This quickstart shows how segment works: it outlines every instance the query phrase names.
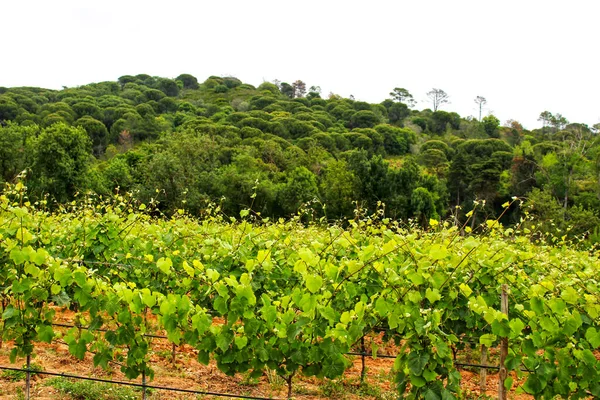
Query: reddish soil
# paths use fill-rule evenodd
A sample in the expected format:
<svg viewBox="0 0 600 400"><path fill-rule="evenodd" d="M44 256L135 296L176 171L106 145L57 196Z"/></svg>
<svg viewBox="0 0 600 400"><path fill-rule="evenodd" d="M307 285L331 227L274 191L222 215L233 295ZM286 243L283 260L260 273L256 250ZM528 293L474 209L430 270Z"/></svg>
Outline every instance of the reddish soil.
<svg viewBox="0 0 600 400"><path fill-rule="evenodd" d="M195 350L188 345L179 346L176 350L175 362L172 363L172 345L163 339L152 339L151 363L156 375L149 384L154 385L214 392L275 398L285 398L287 391L286 384L273 374L263 375L259 380L250 381L240 374L233 377L226 376L218 370L213 360L207 367L197 362ZM366 358L367 376L368 387L372 389L370 393L358 392L361 369L361 356L352 356L353 366L339 379L334 381L298 376L294 378L294 398L307 400L324 398L355 399L370 398L389 399L396 398L390 373L394 359ZM93 367L92 355L87 353L85 359L80 361L70 355L67 346L58 340L50 344L37 342L32 363L42 366L43 370L62 373L121 381L127 381L116 364L108 371ZM32 398L40 400L59 399L70 399L45 383L50 377L37 375L32 378ZM475 399L480 398L479 373L462 369L462 387L467 398ZM24 381L12 381L0 375L0 400L16 399L20 388L24 388ZM154 390L148 400L165 399L173 400L180 399L213 398L212 396L201 396L162 390ZM3 343L0 349L0 366L22 367L26 361L20 359L14 364L10 364L8 356L12 343ZM496 396L498 383L497 373L489 370L487 381L487 394L492 397ZM395 354L399 351L392 343L379 348L378 354ZM72 323L74 314L62 311L61 322ZM531 396L516 395L513 390L508 397L512 399L531 399ZM380 337L376 336L368 339L381 343ZM136 382L141 383L140 378Z"/></svg>

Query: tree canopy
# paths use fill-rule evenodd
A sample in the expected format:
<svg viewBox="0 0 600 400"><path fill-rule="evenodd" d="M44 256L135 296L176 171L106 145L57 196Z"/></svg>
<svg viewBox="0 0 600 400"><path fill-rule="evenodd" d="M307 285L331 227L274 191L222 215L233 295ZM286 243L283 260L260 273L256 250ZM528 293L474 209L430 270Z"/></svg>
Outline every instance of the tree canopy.
<svg viewBox="0 0 600 400"><path fill-rule="evenodd" d="M330 218L352 218L358 207L372 212L383 206L387 215L399 218L411 218L425 226L430 218L461 217L484 199L486 205L472 218L478 221L502 214L506 223L519 220L521 208L504 213L503 206L514 194L538 203L533 209L540 221L555 220L558 206L566 219L583 226L578 234L586 236L596 223L592 217L583 225L582 215L600 215L600 147L597 128L570 122L559 113L545 111L540 114L542 128L529 131L513 120L504 125L493 115L477 118L463 118L459 114L438 109L450 98L441 88L427 92L433 109L415 110L413 97L406 88L393 88L389 98L378 105L334 95L322 99L320 86L297 79L291 82L264 82L257 87L230 76L211 76L202 81L187 73L173 79L142 74L120 76L117 80L55 90L28 87L2 88L0 95L0 181L9 182L24 178L33 201L47 197L58 204L90 191L104 196L119 190L134 191L141 201L154 201L164 213L183 208L200 213L209 202L220 204L223 212L233 215L248 207L269 216L286 218L310 206L316 214ZM482 107L488 100L478 95L474 101Z"/></svg>

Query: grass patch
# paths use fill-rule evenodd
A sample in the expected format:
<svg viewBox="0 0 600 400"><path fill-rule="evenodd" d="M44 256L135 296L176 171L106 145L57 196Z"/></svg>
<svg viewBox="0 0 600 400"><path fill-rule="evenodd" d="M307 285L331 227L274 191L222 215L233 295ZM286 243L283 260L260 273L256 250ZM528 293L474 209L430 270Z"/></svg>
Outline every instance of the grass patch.
<svg viewBox="0 0 600 400"><path fill-rule="evenodd" d="M372 398L376 400L389 400L397 398L397 393L392 391L383 391L378 386L370 384L366 382L360 383L353 383L343 380L325 380L320 388L321 395L328 398L345 399L348 394L354 394L363 397Z"/></svg>
<svg viewBox="0 0 600 400"><path fill-rule="evenodd" d="M77 380L58 377L47 380L46 384L56 389L61 393L68 396L69 399L78 400L116 400L139 399L140 395L141 389L122 386L118 385L81 380ZM150 390L147 388L147 394L150 394Z"/></svg>
<svg viewBox="0 0 600 400"><path fill-rule="evenodd" d="M12 382L23 381L26 379L26 372L22 371L4 370L0 375L1 378L8 380ZM31 376L35 375L35 371L39 371L39 372L43 371L42 365L37 364L33 363L29 365L32 371ZM21 367L24 369L28 366L26 364Z"/></svg>

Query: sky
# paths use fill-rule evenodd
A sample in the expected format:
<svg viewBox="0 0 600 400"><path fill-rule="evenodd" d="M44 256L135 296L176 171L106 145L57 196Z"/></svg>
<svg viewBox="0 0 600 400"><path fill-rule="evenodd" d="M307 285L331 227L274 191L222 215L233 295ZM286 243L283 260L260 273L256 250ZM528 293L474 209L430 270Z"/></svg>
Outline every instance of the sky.
<svg viewBox="0 0 600 400"><path fill-rule="evenodd" d="M598 60L595 48L600 37L597 25L600 3L593 0L454 0L360 0L284 0L195 0L144 1L130 0L0 0L0 86L35 86L57 89L116 79L123 75L147 74L173 78L182 73L190 73L202 81L211 75L237 77L244 82L257 86L264 81L278 80L290 83L300 78L307 86L320 85L324 96L331 92L376 104L386 99L395 87L406 88L417 99L416 109L432 108L425 94L433 88L443 89L450 97L450 103L442 106L442 110L458 112L463 117L478 116L477 95L488 99L482 115L493 114L503 122L513 118L529 129L541 126L538 117L543 110L560 113L570 121L592 125L600 122Z"/></svg>

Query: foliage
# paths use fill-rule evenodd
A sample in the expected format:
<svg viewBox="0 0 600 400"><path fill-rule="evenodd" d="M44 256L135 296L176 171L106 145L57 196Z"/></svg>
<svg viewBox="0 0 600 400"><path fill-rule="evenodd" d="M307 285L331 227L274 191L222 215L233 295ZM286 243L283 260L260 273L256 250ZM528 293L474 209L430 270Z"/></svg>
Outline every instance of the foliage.
<svg viewBox="0 0 600 400"><path fill-rule="evenodd" d="M193 218L182 211L169 218L156 218L154 205L140 204L129 196L116 195L103 202L89 198L52 213L28 203L23 185L16 185L0 197L0 276L8 302L2 310L4 339L13 340L11 359L33 353L36 341L49 342L55 338L54 322L56 307L73 305L83 329L72 328L62 336L73 356L80 359L92 351L94 364L106 368L109 361L117 361L128 378L154 374L148 353L146 314L153 314L171 342L177 345L184 343L196 349L201 363L216 359L217 367L226 374L247 373L249 378L260 376L268 369L277 371L291 386L295 373L334 379L353 364L343 355L366 334L376 329L385 329L384 340L403 341L393 369L399 394L414 398L456 398L460 391L460 376L455 367L451 349L467 338L492 347L500 337L509 337L509 356L505 366L524 380L521 390L540 398L600 396L600 363L592 353L600 346L597 270L598 254L576 250L565 239L557 239L556 246L535 242L537 233L522 225L507 229L494 219L481 224L481 234L460 236L460 228L431 219L429 229L404 228L398 222L359 214L345 226L303 223L298 219L270 222L244 208L239 219L226 218L209 206L202 220ZM507 285L512 296L508 316L499 311L499 287ZM426 213L431 204L425 190L414 190L421 212ZM213 324L213 315L223 316L221 324Z"/></svg>
<svg viewBox="0 0 600 400"><path fill-rule="evenodd" d="M76 400L114 400L137 399L141 395L131 388L110 384L99 383L88 381L84 381L72 380L60 377L48 379L46 384L56 389L69 399Z"/></svg>
<svg viewBox="0 0 600 400"><path fill-rule="evenodd" d="M0 182L12 182L25 175L30 198L41 201L47 195L51 210L89 191L105 196L118 190L135 191L143 202L156 201L161 212L170 215L182 207L197 214L208 201L219 202L229 216L255 204L265 216L289 218L308 198L320 201L314 216L353 217L356 203L372 212L381 201L386 217L413 218L422 214L412 199L415 188L427 189L435 203L435 213L441 217L454 215L463 221L476 200L487 201L472 221L503 214L502 204L513 196L526 197L536 188L552 194L568 215L600 215L600 144L595 127L569 122L562 114L545 111L540 114L542 128L529 131L515 121L508 121L504 128L492 114L478 120L438 109L450 99L442 89L431 90L432 110L415 110L412 94L405 88L393 88L390 99L374 104L334 95L321 99L319 87L299 81L263 83L256 88L230 76L210 76L201 83L191 74L182 74L174 79L140 74L122 76L113 82L101 82L57 91L33 87L3 88L0 94ZM338 174L333 160L349 163L350 152L364 149L367 159L355 162L349 173ZM523 214L517 207L504 215L503 223L516 223ZM586 224L567 233L571 237L590 234L596 226ZM302 184L289 181L299 167L307 170L312 176L305 175ZM379 155L373 183L367 178L373 160ZM487 99L478 95L474 101L482 108ZM334 184L332 175L339 175L342 181ZM426 175L435 176L435 185ZM409 175L417 180L408 184ZM426 217L417 217L425 225Z"/></svg>

